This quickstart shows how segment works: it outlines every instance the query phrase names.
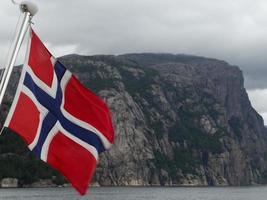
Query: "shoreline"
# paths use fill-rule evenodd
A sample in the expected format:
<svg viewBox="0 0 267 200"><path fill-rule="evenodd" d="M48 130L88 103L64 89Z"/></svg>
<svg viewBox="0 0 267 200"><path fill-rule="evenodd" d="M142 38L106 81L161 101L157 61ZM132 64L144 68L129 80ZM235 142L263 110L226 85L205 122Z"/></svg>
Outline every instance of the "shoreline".
<svg viewBox="0 0 267 200"><path fill-rule="evenodd" d="M240 188L263 187L267 187L267 184L261 184L257 185L252 185L234 186L89 186L89 188L212 188ZM72 188L72 186L68 185L70 186L53 186L35 187L28 186L24 187L25 186L19 187L0 187L0 191L2 189L32 189L37 188L35 189L42 188L63 188Z"/></svg>

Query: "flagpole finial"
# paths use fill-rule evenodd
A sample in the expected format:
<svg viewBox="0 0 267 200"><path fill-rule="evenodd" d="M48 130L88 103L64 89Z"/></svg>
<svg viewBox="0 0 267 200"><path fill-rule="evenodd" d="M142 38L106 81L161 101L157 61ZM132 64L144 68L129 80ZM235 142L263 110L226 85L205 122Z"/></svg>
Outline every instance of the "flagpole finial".
<svg viewBox="0 0 267 200"><path fill-rule="evenodd" d="M26 13L24 12L29 12L31 16L33 16L38 12L38 8L36 4L31 1L22 1L20 4L20 8L21 12Z"/></svg>

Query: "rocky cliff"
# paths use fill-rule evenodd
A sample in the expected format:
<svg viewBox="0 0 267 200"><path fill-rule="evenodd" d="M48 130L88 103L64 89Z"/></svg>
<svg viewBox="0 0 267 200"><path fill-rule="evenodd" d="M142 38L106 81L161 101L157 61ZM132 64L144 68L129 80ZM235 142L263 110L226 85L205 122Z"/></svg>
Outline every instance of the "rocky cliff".
<svg viewBox="0 0 267 200"><path fill-rule="evenodd" d="M116 138L115 144L110 151L102 154L95 178L95 182L101 185L245 185L266 183L267 177L267 135L262 119L252 107L250 103L244 86L242 73L238 67L230 65L223 61L193 56L162 54L128 54L117 56L84 56L72 55L66 56L60 59L86 86L99 94L108 104L112 112ZM10 103L16 82L10 84L10 91L6 97L6 111ZM12 80L17 80L19 70L17 69ZM2 112L2 120L6 112ZM48 173L45 178L54 173ZM27 154L25 150L22 154Z"/></svg>

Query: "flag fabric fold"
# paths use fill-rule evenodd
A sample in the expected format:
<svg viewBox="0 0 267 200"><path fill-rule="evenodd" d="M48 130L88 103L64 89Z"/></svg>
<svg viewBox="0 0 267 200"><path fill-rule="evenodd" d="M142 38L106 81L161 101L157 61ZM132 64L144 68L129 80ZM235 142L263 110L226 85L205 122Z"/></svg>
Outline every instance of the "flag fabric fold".
<svg viewBox="0 0 267 200"><path fill-rule="evenodd" d="M56 59L52 55L46 48L32 29L30 31L31 38L29 44L28 51L15 97L4 126L10 128L23 138L34 155L46 162L59 171L68 179L73 186L81 195L85 194L94 173L98 159L98 154L110 148L114 141L114 132L110 112L106 104L96 95L81 84L73 74L69 71Z"/></svg>

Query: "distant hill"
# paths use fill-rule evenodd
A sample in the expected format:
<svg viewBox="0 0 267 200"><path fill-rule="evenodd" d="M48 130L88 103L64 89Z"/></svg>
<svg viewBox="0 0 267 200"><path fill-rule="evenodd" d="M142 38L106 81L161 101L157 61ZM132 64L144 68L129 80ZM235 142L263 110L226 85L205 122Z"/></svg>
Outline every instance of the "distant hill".
<svg viewBox="0 0 267 200"><path fill-rule="evenodd" d="M59 58L72 72L76 74L80 81L97 93L106 101L112 110L116 136L115 144L110 151L101 156L94 182L102 185L200 185L246 185L267 183L267 133L261 117L251 106L243 83L243 75L238 67L230 65L223 61L201 57L185 55L159 54L147 54L128 54L116 56L109 55L89 56L70 55ZM29 184L42 179L50 179L57 184L61 184L65 182L63 178L45 165L31 157L22 142L12 133L5 132L4 136L0 137L0 178L11 177L17 177L21 185ZM5 100L5 106L1 115L2 123L12 99L20 71L18 67L13 74L12 82Z"/></svg>

